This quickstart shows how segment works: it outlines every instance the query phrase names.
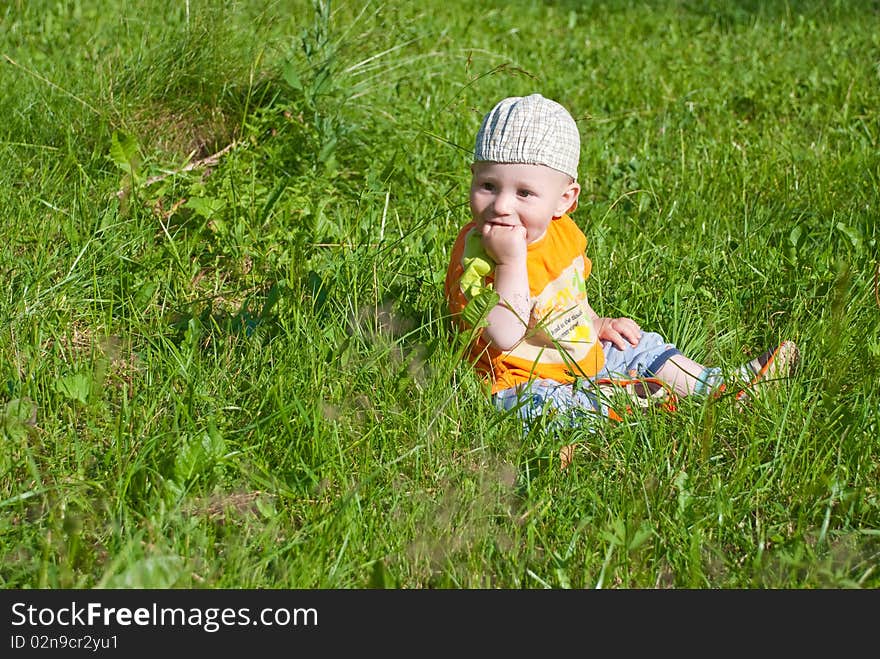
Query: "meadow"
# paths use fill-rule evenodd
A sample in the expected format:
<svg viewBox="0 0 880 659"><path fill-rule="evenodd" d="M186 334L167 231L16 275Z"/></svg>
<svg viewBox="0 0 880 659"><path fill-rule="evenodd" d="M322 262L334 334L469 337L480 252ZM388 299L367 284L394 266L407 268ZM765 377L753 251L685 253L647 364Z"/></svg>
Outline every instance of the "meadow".
<svg viewBox="0 0 880 659"><path fill-rule="evenodd" d="M8 0L0 9L0 588L489 588L863 589L880 587L880 7L876 0L438 1L302 0ZM789 381L758 391L744 413L728 399L680 401L676 412L655 409L561 438L539 430L524 437L516 420L494 412L467 362L443 300L442 284L452 240L468 217L469 163L479 119L500 98L537 91L568 106L582 130L581 203L573 217L589 239L591 303L601 315L628 315L707 363L731 367L787 337L802 347L802 366ZM558 447L578 443L572 466L559 470Z"/></svg>

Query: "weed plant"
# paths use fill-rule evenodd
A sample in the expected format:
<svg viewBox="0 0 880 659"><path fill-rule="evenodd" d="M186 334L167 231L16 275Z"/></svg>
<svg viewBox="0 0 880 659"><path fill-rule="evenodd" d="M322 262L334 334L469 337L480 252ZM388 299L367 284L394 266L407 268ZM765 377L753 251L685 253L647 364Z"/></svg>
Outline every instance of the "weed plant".
<svg viewBox="0 0 880 659"><path fill-rule="evenodd" d="M880 229L880 3L870 1L462 2L159 0L12 0L0 6L0 278L0 585L6 588L875 588L880 586ZM603 315L629 315L705 362L729 368L786 337L802 346L802 368L792 380L757 394L745 414L730 403L683 400L675 414L656 410L559 439L540 430L523 437L516 421L493 412L463 355L464 339L453 332L441 292L451 240L467 218L470 150L480 118L499 98L536 91L570 107L582 130L582 200L574 218L587 234L595 271L588 283L593 306ZM571 468L559 470L559 445L579 442Z"/></svg>

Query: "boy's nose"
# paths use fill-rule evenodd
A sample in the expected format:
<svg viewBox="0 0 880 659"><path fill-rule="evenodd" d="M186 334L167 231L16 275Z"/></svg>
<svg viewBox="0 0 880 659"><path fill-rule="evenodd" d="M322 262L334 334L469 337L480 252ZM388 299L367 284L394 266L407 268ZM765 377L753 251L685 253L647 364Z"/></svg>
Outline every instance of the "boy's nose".
<svg viewBox="0 0 880 659"><path fill-rule="evenodd" d="M512 201L512 195L505 193L498 193L494 199L493 206L497 215L506 215L511 213L513 208Z"/></svg>

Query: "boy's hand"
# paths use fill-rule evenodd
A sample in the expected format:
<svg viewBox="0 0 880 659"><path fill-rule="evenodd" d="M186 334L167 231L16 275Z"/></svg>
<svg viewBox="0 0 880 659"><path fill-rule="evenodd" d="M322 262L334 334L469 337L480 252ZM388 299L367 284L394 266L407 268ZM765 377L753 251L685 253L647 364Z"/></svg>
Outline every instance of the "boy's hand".
<svg viewBox="0 0 880 659"><path fill-rule="evenodd" d="M483 246L488 254L497 264L504 265L525 262L527 254L526 229L522 226L485 223L481 229Z"/></svg>
<svg viewBox="0 0 880 659"><path fill-rule="evenodd" d="M596 318L595 323L598 337L600 341L607 340L614 344L619 350L625 350L627 342L632 346L638 345L641 335L641 330L636 322L628 318L622 317L620 318Z"/></svg>

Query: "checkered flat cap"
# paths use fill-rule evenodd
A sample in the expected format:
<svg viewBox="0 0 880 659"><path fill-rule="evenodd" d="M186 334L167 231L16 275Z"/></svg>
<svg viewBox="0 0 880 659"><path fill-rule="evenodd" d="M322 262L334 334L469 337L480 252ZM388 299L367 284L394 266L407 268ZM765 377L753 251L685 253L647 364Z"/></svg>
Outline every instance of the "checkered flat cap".
<svg viewBox="0 0 880 659"><path fill-rule="evenodd" d="M580 151L580 139L576 122L562 105L537 93L522 97L510 97L502 100L484 117L476 137L474 155L474 162L488 161L502 163L537 164L547 166L567 174L576 180Z"/></svg>

